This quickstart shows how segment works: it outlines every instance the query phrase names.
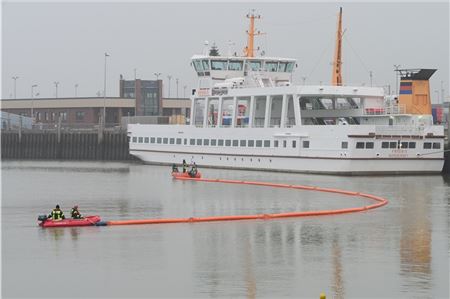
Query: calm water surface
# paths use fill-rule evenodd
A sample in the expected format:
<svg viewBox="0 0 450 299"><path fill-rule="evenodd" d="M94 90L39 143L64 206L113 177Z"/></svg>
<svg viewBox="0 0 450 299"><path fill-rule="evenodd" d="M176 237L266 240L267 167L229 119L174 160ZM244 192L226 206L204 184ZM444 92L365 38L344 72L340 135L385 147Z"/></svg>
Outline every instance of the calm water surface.
<svg viewBox="0 0 450 299"><path fill-rule="evenodd" d="M275 189L266 187L173 181L167 167L120 163L31 161L26 162L9 161L2 164L2 296L6 298L29 297L61 298L65 297L88 298L110 298L153 297L188 298L215 297L318 298L322 291L330 298L449 298L449 218L450 178L439 176L343 177L237 171L202 170L205 177L253 180L339 188L375 194L389 199L389 205L369 212L345 215L289 219L207 223L43 229L37 226L37 215L49 213L55 204L60 204L67 216L72 205L78 204L83 214L99 214L103 220L112 220L268 213L354 207L370 203L367 199L306 191Z"/></svg>

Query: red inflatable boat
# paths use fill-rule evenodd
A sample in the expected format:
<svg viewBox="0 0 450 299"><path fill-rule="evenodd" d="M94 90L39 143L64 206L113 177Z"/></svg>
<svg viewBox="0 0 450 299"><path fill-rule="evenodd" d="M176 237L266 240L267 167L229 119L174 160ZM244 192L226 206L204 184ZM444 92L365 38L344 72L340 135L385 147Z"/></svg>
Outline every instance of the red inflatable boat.
<svg viewBox="0 0 450 299"><path fill-rule="evenodd" d="M53 221L52 219L49 219L42 221L39 222L39 225L43 227L67 227L86 226L90 226L94 225L101 220L99 216L95 215L96 216L87 216L81 219L65 219L57 221ZM39 221L42 218L38 218Z"/></svg>
<svg viewBox="0 0 450 299"><path fill-rule="evenodd" d="M194 177L192 177L188 172L182 173L184 172L172 172L172 177L177 178L184 178L182 177L189 178L201 178L201 173L199 172L198 171Z"/></svg>

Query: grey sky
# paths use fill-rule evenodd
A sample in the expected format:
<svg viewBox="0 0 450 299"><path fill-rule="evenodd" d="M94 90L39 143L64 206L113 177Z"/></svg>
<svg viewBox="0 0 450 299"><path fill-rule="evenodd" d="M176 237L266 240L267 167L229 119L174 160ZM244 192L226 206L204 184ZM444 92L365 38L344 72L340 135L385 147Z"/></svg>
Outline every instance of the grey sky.
<svg viewBox="0 0 450 299"><path fill-rule="evenodd" d="M299 67L294 77L296 83L302 83L302 77L307 77L306 84L330 82L332 60L335 40L336 18L339 6L343 7L345 35L344 43L343 78L345 84L370 84L369 71L373 71L373 84L379 86L391 84L394 91L395 77L392 66L399 63L402 68L437 68L438 72L431 79L431 90L433 102L442 79L447 96L449 88L449 3L341 3L232 3L226 4L192 3L19 3L4 2L2 8L2 98L10 98L13 93L13 76L19 76L17 83L17 98L29 98L31 93L31 85L38 84L39 97L55 97L54 81L59 81L58 97L73 97L75 92L74 84L79 83L78 96L94 96L103 89L104 52L108 52L107 96L118 96L119 74L123 74L126 79L133 79L135 67L139 79L155 79L154 72L161 72L164 80L164 95L167 96L167 74L179 79L179 95L183 96L183 86L195 87L196 77L190 66L190 57L194 54L201 54L204 41L216 42L222 55L227 53L227 40L235 42L234 51L241 53L246 41L245 31L248 27L247 11L254 8L263 18L257 22L257 28L267 34L256 39L256 43L265 49L266 55L297 58ZM171 95L176 96L175 79L171 80Z"/></svg>

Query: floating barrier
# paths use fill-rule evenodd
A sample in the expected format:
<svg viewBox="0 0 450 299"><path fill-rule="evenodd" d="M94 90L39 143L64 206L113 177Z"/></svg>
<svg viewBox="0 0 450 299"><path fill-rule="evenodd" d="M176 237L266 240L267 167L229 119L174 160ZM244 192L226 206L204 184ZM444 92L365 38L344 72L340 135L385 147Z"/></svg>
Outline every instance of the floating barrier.
<svg viewBox="0 0 450 299"><path fill-rule="evenodd" d="M186 177L174 177L175 179L182 180L189 180L201 182L215 183L236 184L251 185L304 190L311 191L325 192L341 194L349 196L354 196L368 198L377 202L373 204L361 207L332 210L325 210L298 212L292 212L269 214L237 215L202 217L178 218L144 219L136 220L102 221L101 225L129 225L152 224L181 223L206 222L228 221L247 220L262 220L296 217L317 216L334 215L338 214L353 213L371 210L385 205L389 202L384 198L369 194L344 190L309 186L283 184L264 182L242 181L237 180L219 179L194 178Z"/></svg>

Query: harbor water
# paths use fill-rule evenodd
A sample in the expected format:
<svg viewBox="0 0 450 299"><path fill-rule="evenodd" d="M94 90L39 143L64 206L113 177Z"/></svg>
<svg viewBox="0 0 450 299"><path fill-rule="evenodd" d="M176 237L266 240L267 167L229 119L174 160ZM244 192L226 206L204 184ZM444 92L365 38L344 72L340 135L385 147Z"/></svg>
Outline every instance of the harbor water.
<svg viewBox="0 0 450 299"><path fill-rule="evenodd" d="M137 163L31 161L3 161L1 166L2 186L2 298L208 298L212 297L239 298L318 298L322 291L329 298L449 298L449 226L450 176L359 176L351 177L208 169L200 169L204 177L234 179L327 187L374 194L389 199L388 205L370 211L352 214L271 220L201 223L59 228L44 229L37 226L37 216L49 213L56 204L60 204L67 217L72 206L78 204L83 215L99 215L105 220L115 220L273 213L358 207L372 203L369 199L326 193L265 187L172 180L169 167L144 165Z"/></svg>

